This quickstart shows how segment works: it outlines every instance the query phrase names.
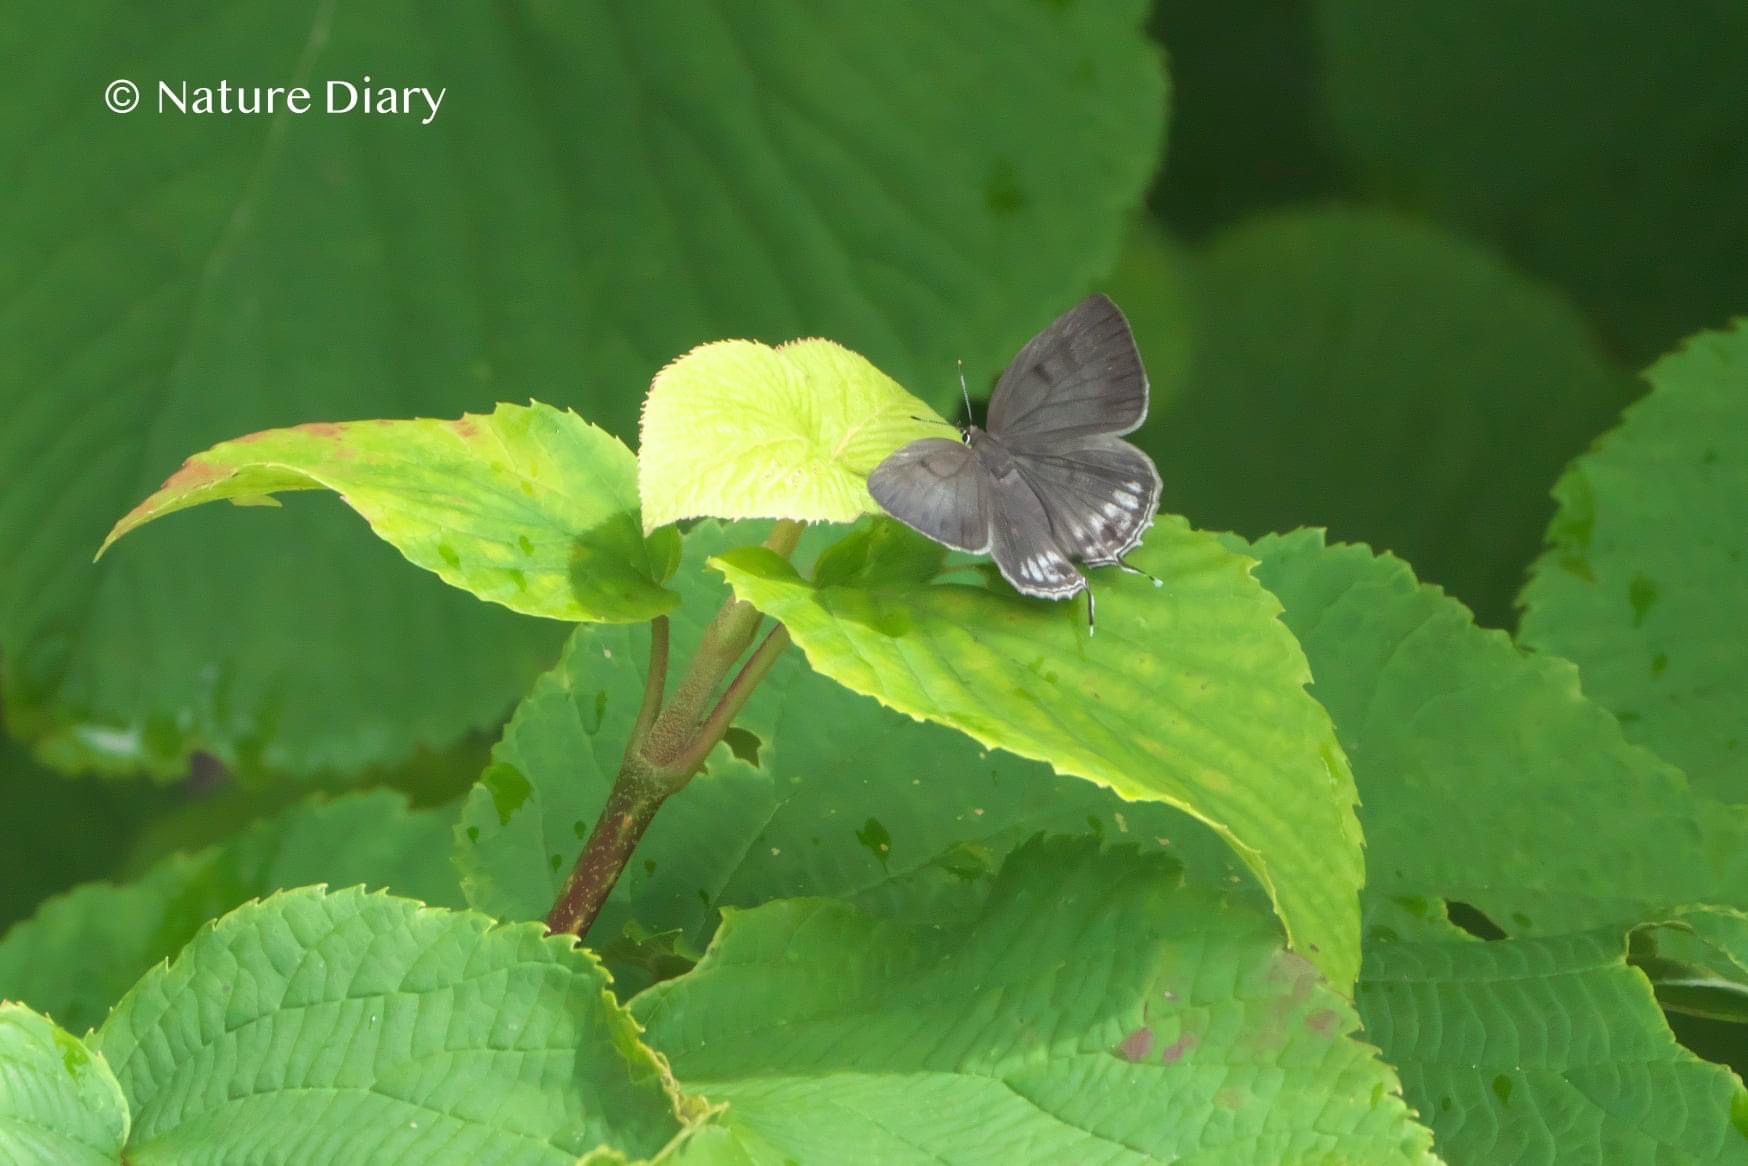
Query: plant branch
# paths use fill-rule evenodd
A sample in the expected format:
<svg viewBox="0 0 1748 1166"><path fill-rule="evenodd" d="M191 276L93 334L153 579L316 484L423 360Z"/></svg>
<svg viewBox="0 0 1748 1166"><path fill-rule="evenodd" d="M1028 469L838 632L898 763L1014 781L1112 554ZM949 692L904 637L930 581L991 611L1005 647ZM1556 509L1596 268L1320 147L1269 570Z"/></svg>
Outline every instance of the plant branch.
<svg viewBox="0 0 1748 1166"><path fill-rule="evenodd" d="M545 921L550 932L566 932L581 936L588 931L666 795L648 781L628 780L622 770L573 870Z"/></svg>
<svg viewBox="0 0 1748 1166"><path fill-rule="evenodd" d="M550 931L586 935L651 821L666 798L683 788L788 643L788 632L779 625L760 644L706 716L704 712L719 684L750 646L764 617L757 609L730 596L706 628L685 673L664 705L670 630L665 616L651 622L651 657L643 700L607 801L546 920ZM779 520L763 545L785 557L794 552L805 524Z"/></svg>
<svg viewBox="0 0 1748 1166"><path fill-rule="evenodd" d="M640 751L660 709L665 690L670 648L670 627L668 617L660 615L651 620L650 635L650 653L644 697L629 737L628 752Z"/></svg>
<svg viewBox="0 0 1748 1166"><path fill-rule="evenodd" d="M725 691L715 707L700 725L689 748L673 762L674 768L685 772L688 777L701 766L716 743L720 741L754 690L769 672L790 641L789 632L779 623L771 630L746 662Z"/></svg>

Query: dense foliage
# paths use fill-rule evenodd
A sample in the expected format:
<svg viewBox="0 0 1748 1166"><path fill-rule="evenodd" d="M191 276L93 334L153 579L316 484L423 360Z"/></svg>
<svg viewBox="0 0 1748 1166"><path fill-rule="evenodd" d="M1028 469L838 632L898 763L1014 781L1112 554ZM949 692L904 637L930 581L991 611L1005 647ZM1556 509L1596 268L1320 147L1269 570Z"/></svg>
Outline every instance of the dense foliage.
<svg viewBox="0 0 1748 1166"><path fill-rule="evenodd" d="M5 44L0 150L0 660L0 1163L960 1162L1748 1163L1748 321L1748 101L1748 17L1704 0L1397 5L1371 0L804 3L194 6L163 14L28 0ZM1098 569L1098 627L879 515L864 480L885 454L959 416L956 357L977 394L1024 338L1093 287L1126 308L1152 374L1153 415L1134 437L1160 464L1164 511L1133 559L1162 583ZM281 83L368 74L449 89L433 119L164 113L148 97L156 81ZM98 99L118 75L149 94L130 114Z"/></svg>

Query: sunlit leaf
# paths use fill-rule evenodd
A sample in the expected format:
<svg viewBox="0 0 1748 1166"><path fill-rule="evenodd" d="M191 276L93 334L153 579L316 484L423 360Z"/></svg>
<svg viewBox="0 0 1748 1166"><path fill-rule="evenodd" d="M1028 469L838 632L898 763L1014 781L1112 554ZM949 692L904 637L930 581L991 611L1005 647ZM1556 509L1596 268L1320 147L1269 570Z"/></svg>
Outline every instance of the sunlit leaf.
<svg viewBox="0 0 1748 1166"><path fill-rule="evenodd" d="M955 727L985 745L1049 762L1058 772L1091 780L1132 801L1162 801L1200 818L1227 840L1271 895L1297 949L1344 988L1357 968L1360 838L1351 776L1326 714L1303 690L1311 676L1296 642L1279 620L1279 603L1250 576L1251 562L1175 519L1158 522L1132 561L1163 580L1163 588L1108 570L1097 574L1098 632L1089 637L1082 603L1054 604L957 584L815 588L761 547L734 551L713 560L739 596L785 624L815 670L902 713Z"/></svg>
<svg viewBox="0 0 1748 1166"><path fill-rule="evenodd" d="M494 413L447 421L425 420L314 423L249 435L192 456L162 487L116 524L102 549L130 531L165 515L210 501L257 502L283 490L332 489L413 563L435 573L453 586L521 613L573 621L631 622L648 619L670 608L678 599L661 587L679 547L672 531L645 540L639 529L635 461L622 443L574 414L540 405L499 405Z"/></svg>
<svg viewBox="0 0 1748 1166"><path fill-rule="evenodd" d="M114 1069L134 1114L129 1161L169 1161L197 1154L224 1161L302 1161L340 1164L402 1161L469 1166L486 1161L572 1166L580 1156L607 1147L634 1158L654 1154L676 1133L688 1106L611 995L594 957L534 925L499 926L477 913L444 911L380 894L305 888L244 906L202 932L171 962L153 969L127 994L91 1040Z"/></svg>
<svg viewBox="0 0 1748 1166"><path fill-rule="evenodd" d="M1170 864L1084 843L1026 845L1010 860L980 917L965 928L892 923L825 900L790 901L732 914L697 969L637 996L631 1007L686 1089L729 1104L722 1121L750 1158L776 1150L797 1162L1144 1162L1273 1166L1285 1162L1434 1163L1428 1135L1403 1104L1394 1075L1355 1034L1355 1013L1303 960L1284 951L1268 916L1206 892L1178 887Z"/></svg>
<svg viewBox="0 0 1748 1166"><path fill-rule="evenodd" d="M1616 713L1627 736L1683 767L1696 786L1730 802L1748 801L1748 634L1748 473L1748 321L1728 331L1702 334L1649 370L1653 392L1626 412L1620 424L1568 470L1555 487L1560 509L1548 531L1549 545L1524 592L1520 637L1526 644L1576 661L1587 693Z"/></svg>

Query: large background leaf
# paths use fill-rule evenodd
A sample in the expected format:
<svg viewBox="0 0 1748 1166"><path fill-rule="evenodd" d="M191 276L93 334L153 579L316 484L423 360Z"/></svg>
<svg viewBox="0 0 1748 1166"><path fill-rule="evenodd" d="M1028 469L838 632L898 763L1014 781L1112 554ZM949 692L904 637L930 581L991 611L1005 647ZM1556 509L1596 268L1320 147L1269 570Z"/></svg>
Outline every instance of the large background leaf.
<svg viewBox="0 0 1748 1166"><path fill-rule="evenodd" d="M661 364L707 338L832 336L938 402L952 400L955 357L986 374L1110 264L1124 212L1154 169L1165 97L1158 55L1140 34L1141 0L1096 5L908 4L819 8L764 4L508 5L430 15L407 3L360 7L315 0L256 9L200 4L166 18L117 2L81 11L34 0L13 12L0 63L10 95L0 119L0 280L0 540L11 550L0 580L0 643L13 722L34 737L52 736L61 760L176 769L190 748L206 747L239 764L302 771L382 760L497 718L556 647L553 630L483 610L420 577L329 507L290 506L280 516L198 513L88 568L103 529L190 453L242 433L313 420L456 414L534 395L630 435L643 389ZM437 120L168 115L151 108L155 81L356 79L369 72L379 83L448 86ZM124 117L103 109L103 88L120 75L147 87L147 105Z"/></svg>
<svg viewBox="0 0 1748 1166"><path fill-rule="evenodd" d="M1739 5L1699 0L1644 5L1627 0L1548 0L1532 5L1496 0L1441 6L1405 5L1389 0L1313 0L1328 119L1335 140L1369 187L1500 243L1531 270L1561 283L1596 316L1615 347L1634 363L1649 359L1684 335L1748 307L1748 268L1736 260L1748 235L1748 107L1741 99L1741 62L1748 53L1748 16Z"/></svg>
<svg viewBox="0 0 1748 1166"><path fill-rule="evenodd" d="M244 906L201 933L175 960L150 972L128 993L91 1041L114 1070L134 1114L128 1157L140 1162L195 1157L240 1161L493 1163L568 1166L599 1147L633 1158L654 1155L678 1130L683 1103L660 1061L638 1042L635 1025L613 1000L594 958L533 925L496 926L479 914L432 909L387 895L302 889Z"/></svg>
<svg viewBox="0 0 1748 1166"><path fill-rule="evenodd" d="M92 883L46 902L32 917L8 930L0 941L0 998L23 1000L77 1032L97 1025L119 997L152 965L175 954L202 924L252 898L317 882L340 887L362 884L439 905L460 905L456 881L445 859L452 810L409 810L399 795L377 791L296 806L244 829L225 842L193 853L169 855L136 879L118 884Z"/></svg>
<svg viewBox="0 0 1748 1166"><path fill-rule="evenodd" d="M1131 800L1167 802L1201 819L1228 841L1268 891L1297 948L1344 991L1357 970L1357 892L1362 876L1352 779L1325 713L1303 691L1309 677L1301 651L1278 621L1279 605L1250 577L1250 562L1175 518L1157 522L1132 560L1162 580L1162 587L1108 569L1097 576L1101 615L1096 638L1082 623L1084 599L1055 604L961 585L908 581L888 586L813 586L769 552L755 547L713 559L739 597L783 622L814 669L903 713L955 727L987 746L1047 761L1059 772L1092 780Z"/></svg>
<svg viewBox="0 0 1748 1166"><path fill-rule="evenodd" d="M1728 332L1702 334L1648 371L1654 392L1627 411L1620 426L1571 467L1555 488L1561 507L1548 532L1550 545L1524 592L1523 642L1577 661L1587 693L1615 712L1628 736L1682 766L1697 785L1730 802L1748 802L1748 622L1748 324L1747 320Z"/></svg>
<svg viewBox="0 0 1748 1166"><path fill-rule="evenodd" d="M1474 607L1485 624L1508 625L1511 601L1552 510L1546 485L1627 400L1632 383L1606 360L1576 309L1469 243L1398 216L1328 210L1270 217L1218 234L1197 252L1154 260L1168 289L1176 267L1188 266L1194 324L1183 391L1156 411L1138 440L1154 455L1164 482L1164 506L1205 527L1259 535L1308 523L1398 553Z"/></svg>
<svg viewBox="0 0 1748 1166"><path fill-rule="evenodd" d="M967 929L894 924L821 900L784 902L732 915L696 970L638 996L631 1006L686 1088L730 1105L723 1120L747 1149L802 1162L1172 1162L1188 1166L1296 1162L1433 1163L1427 1132L1411 1120L1392 1072L1359 1040L1351 1007L1302 960L1284 950L1268 916L1210 894L1178 888L1171 864L1083 843L1026 845L1012 857L980 917Z"/></svg>

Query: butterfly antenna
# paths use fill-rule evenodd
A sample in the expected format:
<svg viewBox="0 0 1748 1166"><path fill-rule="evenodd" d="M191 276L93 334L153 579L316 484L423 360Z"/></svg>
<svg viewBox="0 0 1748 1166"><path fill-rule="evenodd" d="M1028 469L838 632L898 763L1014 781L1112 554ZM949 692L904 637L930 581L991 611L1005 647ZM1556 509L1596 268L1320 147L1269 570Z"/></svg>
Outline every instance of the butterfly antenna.
<svg viewBox="0 0 1748 1166"><path fill-rule="evenodd" d="M952 423L939 418L929 418L910 415L911 420L920 422L945 425L956 429L959 428Z"/></svg>
<svg viewBox="0 0 1748 1166"><path fill-rule="evenodd" d="M969 426L973 422L972 406L967 387L963 363L960 358L957 362L962 394L966 409L966 422Z"/></svg>

